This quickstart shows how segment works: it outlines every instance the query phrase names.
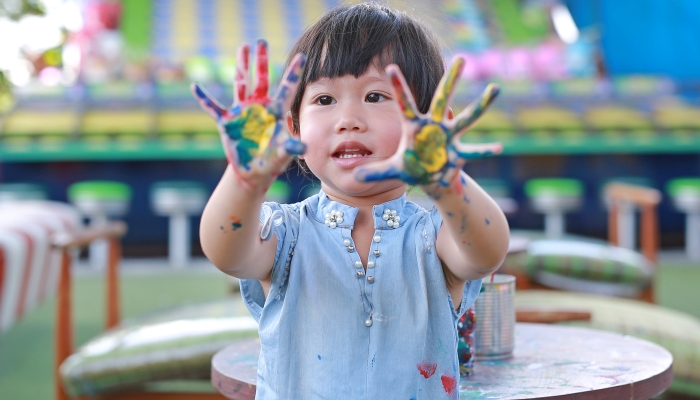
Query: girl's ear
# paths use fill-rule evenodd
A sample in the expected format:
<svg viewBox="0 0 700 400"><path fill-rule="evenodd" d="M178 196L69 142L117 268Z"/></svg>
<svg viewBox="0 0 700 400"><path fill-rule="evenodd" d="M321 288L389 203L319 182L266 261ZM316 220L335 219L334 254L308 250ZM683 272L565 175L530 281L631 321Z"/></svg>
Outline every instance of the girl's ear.
<svg viewBox="0 0 700 400"><path fill-rule="evenodd" d="M292 116L291 111L288 111L285 118L288 130L288 131L292 137L298 140L300 140L300 134L294 129L294 125ZM304 158L303 155L298 155L297 158L302 159Z"/></svg>

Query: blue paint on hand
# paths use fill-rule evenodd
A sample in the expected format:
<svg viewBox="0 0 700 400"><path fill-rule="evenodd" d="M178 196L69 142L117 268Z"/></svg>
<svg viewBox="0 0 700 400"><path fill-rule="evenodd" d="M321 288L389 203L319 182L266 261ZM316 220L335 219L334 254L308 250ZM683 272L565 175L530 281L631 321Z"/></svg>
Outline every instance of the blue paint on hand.
<svg viewBox="0 0 700 400"><path fill-rule="evenodd" d="M303 154L306 150L306 145L302 142L293 138L291 138L284 142L284 147L287 153L294 155L299 155Z"/></svg>

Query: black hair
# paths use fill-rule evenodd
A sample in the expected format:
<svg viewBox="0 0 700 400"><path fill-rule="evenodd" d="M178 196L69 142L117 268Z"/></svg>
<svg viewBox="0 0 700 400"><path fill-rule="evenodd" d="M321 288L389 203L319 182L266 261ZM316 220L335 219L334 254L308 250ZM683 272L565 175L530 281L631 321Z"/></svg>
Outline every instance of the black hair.
<svg viewBox="0 0 700 400"><path fill-rule="evenodd" d="M299 117L300 103L308 83L324 77L331 79L351 74L357 78L365 73L373 62L380 71L393 62L400 67L413 94L420 112L425 113L429 110L432 97L445 70L445 65L440 47L435 37L425 26L405 13L373 3L363 3L353 6L344 6L335 8L326 13L313 25L304 32L293 47L286 64L290 63L294 54L303 53L308 57L291 109L294 131L299 133Z"/></svg>

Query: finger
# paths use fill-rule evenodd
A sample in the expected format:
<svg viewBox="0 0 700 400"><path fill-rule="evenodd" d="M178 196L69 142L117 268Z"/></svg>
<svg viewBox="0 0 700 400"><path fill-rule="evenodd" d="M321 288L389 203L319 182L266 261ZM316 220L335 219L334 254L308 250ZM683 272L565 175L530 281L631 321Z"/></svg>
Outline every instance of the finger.
<svg viewBox="0 0 700 400"><path fill-rule="evenodd" d="M284 74L275 94L273 98L273 102L270 106L270 112L274 114L280 120L290 108L295 96L302 72L306 62L306 56L300 53L295 55Z"/></svg>
<svg viewBox="0 0 700 400"><path fill-rule="evenodd" d="M458 157L465 160L470 160L483 158L501 153L503 149L502 143L485 143L481 144L467 143L460 142L458 137L455 136L452 143L456 152Z"/></svg>
<svg viewBox="0 0 700 400"><path fill-rule="evenodd" d="M206 91L197 84L193 83L190 88L194 96L204 111L205 111L217 121L221 120L221 117L227 114L227 111L215 100L208 95Z"/></svg>
<svg viewBox="0 0 700 400"><path fill-rule="evenodd" d="M415 110L417 110L413 96L399 67L394 64L392 64L386 67L386 72L393 86L397 102L403 115L408 119L412 120L417 118L419 113Z"/></svg>
<svg viewBox="0 0 700 400"><path fill-rule="evenodd" d="M261 102L267 99L269 87L268 53L268 46L266 40L260 40L257 42L256 53L255 87L253 95L253 100Z"/></svg>
<svg viewBox="0 0 700 400"><path fill-rule="evenodd" d="M243 44L238 49L236 67L236 75L234 85L234 106L238 105L246 100L249 82L250 78L249 73L249 64L250 48L247 44Z"/></svg>
<svg viewBox="0 0 700 400"><path fill-rule="evenodd" d="M391 158L381 161L364 165L357 168L355 175L356 180L363 182L367 182L391 179L397 179L401 177L403 167L399 157L392 157Z"/></svg>
<svg viewBox="0 0 700 400"><path fill-rule="evenodd" d="M476 122L476 121L486 110L491 104L498 94L500 90L498 86L494 84L489 84L483 92L480 98L472 103L455 118L456 123L454 131L457 135L464 132Z"/></svg>
<svg viewBox="0 0 700 400"><path fill-rule="evenodd" d="M445 73L442 77L437 88L430 107L432 118L434 122L442 122L445 116L445 111L454 91L456 85L462 72L465 62L464 58L460 56L456 56L453 60Z"/></svg>

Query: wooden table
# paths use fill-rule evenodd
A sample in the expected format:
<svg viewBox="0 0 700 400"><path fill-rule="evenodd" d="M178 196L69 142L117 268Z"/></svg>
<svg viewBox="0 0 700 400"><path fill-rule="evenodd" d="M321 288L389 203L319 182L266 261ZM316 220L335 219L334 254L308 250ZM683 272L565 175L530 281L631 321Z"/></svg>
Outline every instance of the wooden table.
<svg viewBox="0 0 700 400"><path fill-rule="evenodd" d="M460 399L564 399L587 400L647 399L665 391L672 382L672 356L667 350L651 342L623 335L590 329L553 325L517 323L515 331L516 335L514 355L509 360L495 361L476 361L475 375L460 379ZM212 359L212 382L219 392L230 399L242 400L254 399L257 374L257 363L260 347L258 340L248 340L231 345L218 352Z"/></svg>

